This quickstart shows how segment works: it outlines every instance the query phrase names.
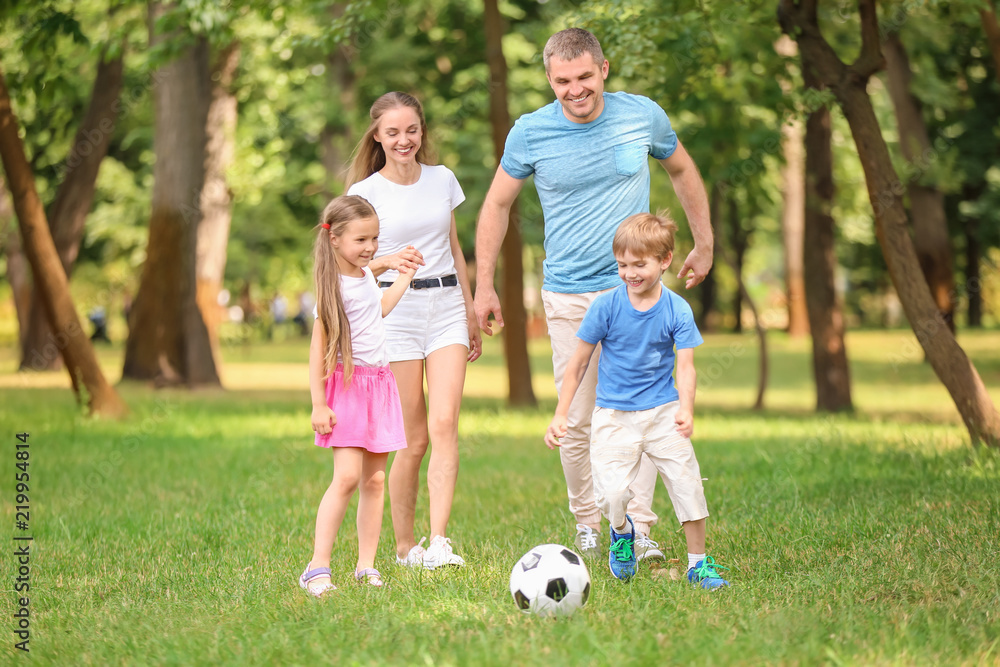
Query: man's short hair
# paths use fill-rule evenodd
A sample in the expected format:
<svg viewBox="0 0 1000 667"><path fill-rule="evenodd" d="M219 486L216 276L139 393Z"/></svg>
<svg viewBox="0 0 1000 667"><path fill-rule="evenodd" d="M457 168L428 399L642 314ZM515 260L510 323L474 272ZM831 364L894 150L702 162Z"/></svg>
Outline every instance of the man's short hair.
<svg viewBox="0 0 1000 667"><path fill-rule="evenodd" d="M643 213L633 215L623 221L617 230L613 240L613 253L616 257L628 252L638 257L654 256L661 261L674 252L676 225L672 220L668 211L662 210L655 214Z"/></svg>
<svg viewBox="0 0 1000 667"><path fill-rule="evenodd" d="M600 43L594 35L585 29L577 28L569 28L556 33L549 38L543 50L543 61L546 72L548 72L551 58L555 57L567 61L572 60L585 53L590 53L598 66L602 65L605 59Z"/></svg>

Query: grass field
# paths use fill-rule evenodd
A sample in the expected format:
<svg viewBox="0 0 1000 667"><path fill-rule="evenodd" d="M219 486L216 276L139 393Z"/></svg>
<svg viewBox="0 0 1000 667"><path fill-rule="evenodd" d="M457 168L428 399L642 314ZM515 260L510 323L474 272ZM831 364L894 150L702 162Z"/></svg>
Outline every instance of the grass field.
<svg viewBox="0 0 1000 667"><path fill-rule="evenodd" d="M309 555L315 508L333 470L329 453L310 446L305 340L225 349L224 391L158 391L132 384L119 385L133 412L121 423L85 418L74 403L65 374L17 375L14 350L0 349L0 421L5 439L2 514L10 540L0 567L4 580L0 663L21 664L26 657L14 648L18 535L30 534L30 660L47 665L333 664L337 665L1000 664L1000 455L970 448L952 402L931 373L909 331L854 332L848 342L857 415L813 415L808 344L772 333L771 379L764 412L749 411L756 384L756 342L752 336L711 336L696 356L700 377L695 443L709 495L709 552L730 569L731 588L712 595L642 568L631 584L621 584L599 563L590 566L594 586L589 604L572 618L551 621L518 613L507 590L510 567L529 547L544 542L571 542L573 534L558 457L540 443L555 401L545 340L532 343L538 410L505 408L505 374L495 341L470 369L461 425L462 468L450 532L469 566L459 571L413 573L391 566L393 548L387 510L378 561L389 587L378 592L348 582L357 551L352 509L334 551L335 595L318 601L305 596L295 581ZM1000 332L978 332L959 339L1000 404ZM30 529L15 530L15 433L30 434ZM670 557L684 558L684 541L662 488L654 506L662 520L653 533ZM102 360L112 380L120 374L121 348L103 348ZM422 494L417 514L426 522L426 497Z"/></svg>

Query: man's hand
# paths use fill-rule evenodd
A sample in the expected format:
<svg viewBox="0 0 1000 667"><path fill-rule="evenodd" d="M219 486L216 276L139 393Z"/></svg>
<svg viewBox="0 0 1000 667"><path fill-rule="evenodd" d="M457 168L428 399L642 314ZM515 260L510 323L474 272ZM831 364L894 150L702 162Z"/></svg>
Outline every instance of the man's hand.
<svg viewBox="0 0 1000 667"><path fill-rule="evenodd" d="M685 288L690 289L699 284L704 280L711 268L713 263L713 249L696 246L687 257L677 277L682 280L686 279Z"/></svg>
<svg viewBox="0 0 1000 667"><path fill-rule="evenodd" d="M546 432L544 439L545 443L550 450L560 446L559 439L567 434L567 417L556 415L553 418Z"/></svg>
<svg viewBox="0 0 1000 667"><path fill-rule="evenodd" d="M499 298L494 288L490 285L479 282L476 289L476 294L474 300L474 307L479 327L487 336L493 336L492 324L489 320L489 315L493 314L497 324L501 329L504 325Z"/></svg>

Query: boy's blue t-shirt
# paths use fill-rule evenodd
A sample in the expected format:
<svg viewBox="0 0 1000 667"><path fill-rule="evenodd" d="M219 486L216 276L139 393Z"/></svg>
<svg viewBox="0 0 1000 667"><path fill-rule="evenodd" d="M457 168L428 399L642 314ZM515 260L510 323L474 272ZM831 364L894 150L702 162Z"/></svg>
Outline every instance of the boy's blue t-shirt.
<svg viewBox="0 0 1000 667"><path fill-rule="evenodd" d="M589 344L601 343L596 401L596 406L625 411L637 411L650 409L678 400L679 396L674 384L675 344L677 349L693 348L702 344L703 340L697 328L690 305L680 296L663 286L657 303L646 312L637 311L629 301L625 284L616 289L601 295L594 300L587 312L576 336Z"/></svg>
<svg viewBox="0 0 1000 667"><path fill-rule="evenodd" d="M673 154L677 146L677 137L665 112L654 102L646 97L619 92L604 94L605 108L597 119L588 123L575 123L566 118L558 100L518 119L507 137L501 167L513 178L524 179L533 174L544 216L545 250L543 289L560 293L579 293L599 291L613 287L619 281L616 262L611 251L612 239L619 224L630 215L649 211L650 183L648 156L663 160Z"/></svg>

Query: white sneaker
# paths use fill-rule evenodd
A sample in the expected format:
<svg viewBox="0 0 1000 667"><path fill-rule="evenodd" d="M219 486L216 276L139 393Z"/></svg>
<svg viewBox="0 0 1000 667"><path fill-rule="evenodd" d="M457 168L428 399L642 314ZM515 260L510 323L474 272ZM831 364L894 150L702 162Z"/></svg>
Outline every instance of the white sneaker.
<svg viewBox="0 0 1000 667"><path fill-rule="evenodd" d="M573 543L585 558L594 558L600 555L599 542L598 544L600 532L584 524L576 524L577 534Z"/></svg>
<svg viewBox="0 0 1000 667"><path fill-rule="evenodd" d="M638 562L646 559L655 560L664 560L665 556L658 546L658 543L652 540L646 535L636 532L634 545L634 549Z"/></svg>
<svg viewBox="0 0 1000 667"><path fill-rule="evenodd" d="M413 547L409 551L404 559L396 555L396 564L400 566L409 567L422 567L424 556L427 550L421 545L426 541L426 537L422 537L420 541Z"/></svg>
<svg viewBox="0 0 1000 667"><path fill-rule="evenodd" d="M423 567L432 570L442 566L452 565L461 567L465 565L464 559L454 553L450 543L450 539L440 535L433 538L429 546L424 553L423 558Z"/></svg>

